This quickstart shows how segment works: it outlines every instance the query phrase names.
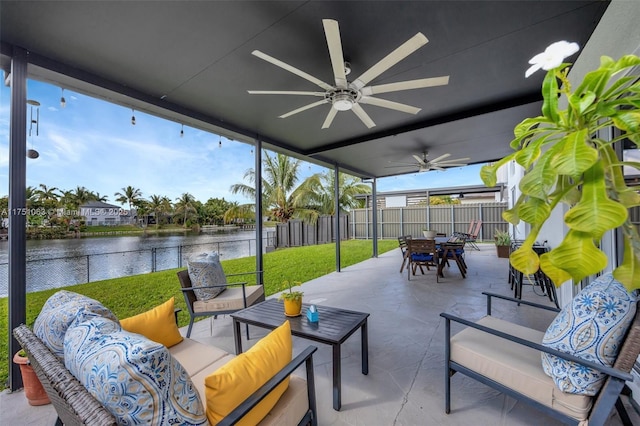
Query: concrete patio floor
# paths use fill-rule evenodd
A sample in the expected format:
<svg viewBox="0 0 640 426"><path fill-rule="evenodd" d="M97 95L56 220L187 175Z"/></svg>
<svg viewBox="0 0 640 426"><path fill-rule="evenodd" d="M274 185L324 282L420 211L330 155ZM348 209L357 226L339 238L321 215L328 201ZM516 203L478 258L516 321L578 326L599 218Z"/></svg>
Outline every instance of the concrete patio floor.
<svg viewBox="0 0 640 426"><path fill-rule="evenodd" d="M469 268L467 278L463 280L455 264L445 270L445 278L436 283L434 270L407 280L407 274L398 272L402 260L398 249L304 284L305 302L322 304L371 313L368 324L369 336L369 375L361 375L360 332L355 333L342 345L342 410L336 412L332 407L332 380L331 347L320 344L314 358L319 425L555 425L560 423L527 406L460 374L452 377L452 413L444 414L444 321L438 314L445 311L474 320L485 314L485 298L480 292L490 291L512 296L507 279L508 260L496 258L494 245L480 245L481 251L468 251L466 258ZM30 407L21 392L9 393L0 393L0 425L53 425L57 416L52 406ZM217 346L231 353L234 349L231 319L224 316L214 321L204 320L195 324L192 338ZM493 314L517 323L544 330L553 317L553 313L542 313L504 302L495 302ZM251 327L251 341L242 340L245 350L268 332L263 329ZM549 304L548 298L535 295L531 286L525 286L523 299ZM294 355L313 342L294 337ZM635 425L640 423L640 417L624 397L624 402ZM614 409L607 425L622 425Z"/></svg>

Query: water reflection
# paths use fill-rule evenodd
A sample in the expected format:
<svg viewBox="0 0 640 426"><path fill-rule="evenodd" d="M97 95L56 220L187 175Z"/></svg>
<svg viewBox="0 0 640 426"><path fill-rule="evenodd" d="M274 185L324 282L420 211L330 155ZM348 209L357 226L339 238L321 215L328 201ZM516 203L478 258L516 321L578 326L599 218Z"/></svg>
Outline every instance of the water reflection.
<svg viewBox="0 0 640 426"><path fill-rule="evenodd" d="M186 266L186 261L191 255L205 252L218 251L223 260L256 255L255 231L235 231L231 232L209 234L203 233L153 234L57 240L27 240L27 263L26 272L27 292L60 287L81 283L131 275L135 275ZM0 297L6 297L8 288L8 242L3 240L0 244ZM266 246L266 230L263 239L263 247Z"/></svg>

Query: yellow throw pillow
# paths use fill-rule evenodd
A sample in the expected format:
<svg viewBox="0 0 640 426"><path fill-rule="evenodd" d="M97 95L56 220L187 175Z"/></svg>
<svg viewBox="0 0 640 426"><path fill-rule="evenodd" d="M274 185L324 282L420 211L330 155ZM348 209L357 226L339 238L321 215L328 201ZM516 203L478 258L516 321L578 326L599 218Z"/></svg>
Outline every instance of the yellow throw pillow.
<svg viewBox="0 0 640 426"><path fill-rule="evenodd" d="M141 334L149 339L161 344L168 348L181 342L183 338L175 321L174 306L174 299L173 297L166 302L148 311L119 321L124 330L134 333Z"/></svg>
<svg viewBox="0 0 640 426"><path fill-rule="evenodd" d="M254 392L263 385L292 360L292 341L289 321L285 322L262 339L246 352L239 355L205 378L206 413L210 424L214 426ZM289 385L289 377L274 389L264 399L242 418L238 425L256 425L267 415L276 404Z"/></svg>

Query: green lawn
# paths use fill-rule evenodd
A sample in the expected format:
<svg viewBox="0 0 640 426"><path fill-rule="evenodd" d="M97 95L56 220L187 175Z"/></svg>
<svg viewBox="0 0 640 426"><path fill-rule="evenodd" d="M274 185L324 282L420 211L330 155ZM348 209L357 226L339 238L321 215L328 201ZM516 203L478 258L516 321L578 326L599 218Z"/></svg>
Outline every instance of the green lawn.
<svg viewBox="0 0 640 426"><path fill-rule="evenodd" d="M184 309L179 315L179 326L188 325L188 315L176 274L177 269L70 286L65 289L86 295L99 301L112 310L118 318L125 318L148 310L174 296L177 307ZM285 280L305 282L335 271L335 244L330 244L294 248L281 249L264 255L264 279L266 296L281 291L281 283ZM341 243L341 266L346 267L370 258L373 244L368 240L349 240ZM0 357L6 361L0 364L0 388L4 388L8 375L8 298L0 298ZM60 288L26 294L27 308L26 313L27 325L32 326L45 301ZM226 274L255 271L255 257L244 258L221 261ZM380 254L399 246L396 240L380 240L378 246ZM253 282L254 275L246 275L235 280Z"/></svg>

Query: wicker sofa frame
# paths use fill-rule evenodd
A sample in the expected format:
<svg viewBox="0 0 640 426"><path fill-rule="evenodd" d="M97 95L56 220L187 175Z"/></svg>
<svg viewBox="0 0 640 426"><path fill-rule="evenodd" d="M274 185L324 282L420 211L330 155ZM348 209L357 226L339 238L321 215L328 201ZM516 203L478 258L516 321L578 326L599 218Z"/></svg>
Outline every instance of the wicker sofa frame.
<svg viewBox="0 0 640 426"><path fill-rule="evenodd" d="M58 415L56 426L67 426L84 425L107 426L117 424L116 419L99 401L95 399L79 381L71 373L57 356L52 353L49 349L24 323L13 330L13 334L25 351L35 372L42 383ZM318 349L314 346L309 346L266 383L249 397L218 424L221 426L232 425L236 423L276 387L300 366L305 363L309 408L304 416L300 421L298 425L317 425L317 418L313 362L313 353Z"/></svg>

